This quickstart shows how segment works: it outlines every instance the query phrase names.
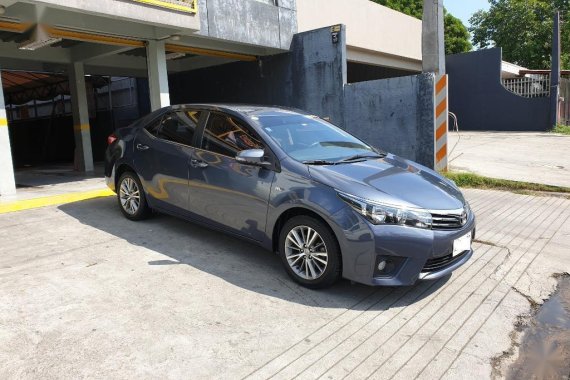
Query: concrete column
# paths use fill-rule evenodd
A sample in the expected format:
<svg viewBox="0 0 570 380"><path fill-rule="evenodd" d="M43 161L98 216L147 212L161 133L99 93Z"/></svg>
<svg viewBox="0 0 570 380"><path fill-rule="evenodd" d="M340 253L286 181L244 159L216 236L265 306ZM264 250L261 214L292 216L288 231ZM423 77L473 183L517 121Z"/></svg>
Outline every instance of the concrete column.
<svg viewBox="0 0 570 380"><path fill-rule="evenodd" d="M91 141L88 106L84 69L83 63L76 62L69 65L69 80L74 128L75 144L75 149L74 166L76 170L84 172L92 172L94 168Z"/></svg>
<svg viewBox="0 0 570 380"><path fill-rule="evenodd" d="M147 46L147 64L150 98L151 111L153 111L170 105L170 101L168 79L166 60L165 47L164 41L148 41Z"/></svg>
<svg viewBox="0 0 570 380"><path fill-rule="evenodd" d="M441 75L445 74L445 52L444 29L444 13L443 0L424 0L423 5L422 40L422 50L423 72L432 72Z"/></svg>
<svg viewBox="0 0 570 380"><path fill-rule="evenodd" d="M0 77L0 196L14 195L16 191L14 172L8 126L7 117L2 85L1 74Z"/></svg>

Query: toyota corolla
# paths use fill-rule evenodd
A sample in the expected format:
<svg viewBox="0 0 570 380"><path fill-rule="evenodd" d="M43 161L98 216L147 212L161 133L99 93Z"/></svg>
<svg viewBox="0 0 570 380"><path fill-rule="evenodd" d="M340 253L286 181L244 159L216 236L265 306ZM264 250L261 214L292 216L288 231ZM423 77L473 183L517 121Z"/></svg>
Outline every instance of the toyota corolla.
<svg viewBox="0 0 570 380"><path fill-rule="evenodd" d="M371 285L398 286L412 285L420 280L441 278L467 262L473 254L472 243L475 233L475 217L460 190L451 182L429 168L377 149L316 116L285 108L238 105L179 105L160 109L109 136L105 167L107 185L117 193L118 204L125 217L134 221L146 218L153 210L183 218L250 241L278 254L286 271L292 279L307 287L318 288L330 286L340 278Z"/></svg>

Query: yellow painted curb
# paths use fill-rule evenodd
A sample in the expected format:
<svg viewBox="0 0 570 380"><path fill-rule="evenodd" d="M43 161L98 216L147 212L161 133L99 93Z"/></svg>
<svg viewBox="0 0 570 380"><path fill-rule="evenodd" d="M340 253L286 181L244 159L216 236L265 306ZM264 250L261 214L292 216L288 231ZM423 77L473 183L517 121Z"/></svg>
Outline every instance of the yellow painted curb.
<svg viewBox="0 0 570 380"><path fill-rule="evenodd" d="M49 206L71 203L95 198L111 196L116 194L107 188L102 190L98 190L83 192L71 193L51 196L17 201L6 203L0 203L0 214Z"/></svg>

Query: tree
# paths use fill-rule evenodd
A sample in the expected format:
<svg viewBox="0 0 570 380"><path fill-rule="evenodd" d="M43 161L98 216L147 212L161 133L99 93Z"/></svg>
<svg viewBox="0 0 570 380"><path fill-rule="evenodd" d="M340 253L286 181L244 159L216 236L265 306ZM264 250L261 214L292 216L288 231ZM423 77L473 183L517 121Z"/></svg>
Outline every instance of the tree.
<svg viewBox="0 0 570 380"><path fill-rule="evenodd" d="M472 45L470 41L470 35L468 30L460 20L449 13L445 12L444 24L445 26L445 51L446 55L468 52L472 50Z"/></svg>
<svg viewBox="0 0 570 380"><path fill-rule="evenodd" d="M507 61L530 68L539 69L546 69L551 67L551 56L553 17L556 10L566 11L570 10L569 0L490 0L490 10L476 12L470 20L471 26L470 30L473 34L473 42L477 48L482 49L497 46L503 48L503 58ZM562 22L562 66L567 68L570 61L570 45L563 42L569 41L570 29Z"/></svg>
<svg viewBox="0 0 570 380"><path fill-rule="evenodd" d="M444 10L445 13L444 20L445 50L446 54L454 54L467 52L472 50L472 46L470 40L470 35L468 30L460 20ZM423 15L423 0L371 0L377 3L419 19L422 19Z"/></svg>
<svg viewBox="0 0 570 380"><path fill-rule="evenodd" d="M411 16L422 20L423 14L423 0L372 0L375 2L387 7Z"/></svg>

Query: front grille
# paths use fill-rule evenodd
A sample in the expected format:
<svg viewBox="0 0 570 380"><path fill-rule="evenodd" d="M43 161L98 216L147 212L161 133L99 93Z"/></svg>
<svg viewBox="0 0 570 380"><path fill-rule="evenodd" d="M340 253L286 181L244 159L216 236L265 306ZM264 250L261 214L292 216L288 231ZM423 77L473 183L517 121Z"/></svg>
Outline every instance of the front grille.
<svg viewBox="0 0 570 380"><path fill-rule="evenodd" d="M462 213L454 214L450 214L432 213L432 228L435 229L449 230L450 229L458 229L462 227L465 223L467 219L467 213L463 210Z"/></svg>
<svg viewBox="0 0 570 380"><path fill-rule="evenodd" d="M463 255L466 253L464 252L459 255L455 256L455 257L451 254L441 257L431 259L427 260L426 264L422 270L422 272L432 272L437 271L446 267L454 263L463 257Z"/></svg>

